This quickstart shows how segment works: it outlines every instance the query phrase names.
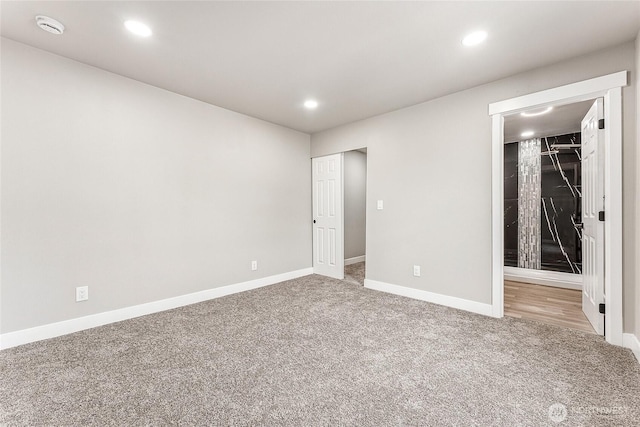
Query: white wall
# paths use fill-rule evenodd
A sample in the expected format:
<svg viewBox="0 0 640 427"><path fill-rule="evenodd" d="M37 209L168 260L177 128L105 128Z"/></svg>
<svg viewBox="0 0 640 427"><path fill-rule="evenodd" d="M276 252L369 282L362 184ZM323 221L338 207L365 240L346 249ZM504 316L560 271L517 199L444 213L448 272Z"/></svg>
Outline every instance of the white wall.
<svg viewBox="0 0 640 427"><path fill-rule="evenodd" d="M366 146L368 150L367 257L367 275L369 279L487 304L491 301L491 124L487 104L494 102L623 70L635 71L635 49L633 41L616 47L527 72L417 105L312 135L311 142L311 156L319 156ZM633 329L635 305L634 290L635 286L636 168L635 79L630 87L623 89L623 159L624 295L624 311L625 331ZM422 266L422 277L412 277L413 264ZM374 202L379 199L384 200L384 210L376 211Z"/></svg>
<svg viewBox="0 0 640 427"><path fill-rule="evenodd" d="M640 147L640 60L640 33L639 31L636 41L636 70L635 74L636 94L636 107L635 116L637 139L637 143L636 147ZM635 261L636 268L636 302L635 313L636 317L635 330L635 336L640 338L640 262ZM636 187L636 215L640 214L640 171L638 167L640 164L640 149L637 148L636 175L637 182ZM640 254L640 225L636 225L636 254Z"/></svg>
<svg viewBox="0 0 640 427"><path fill-rule="evenodd" d="M367 158L366 154L358 151L349 151L344 154L344 227L345 259L347 259L364 256L366 252L366 234L365 230L366 218L366 178Z"/></svg>
<svg viewBox="0 0 640 427"><path fill-rule="evenodd" d="M309 135L219 108L2 38L2 53L1 266L1 333L9 332L310 267L311 255ZM88 284L90 301L75 303L74 287ZM259 260L259 271L250 271L250 260Z"/></svg>

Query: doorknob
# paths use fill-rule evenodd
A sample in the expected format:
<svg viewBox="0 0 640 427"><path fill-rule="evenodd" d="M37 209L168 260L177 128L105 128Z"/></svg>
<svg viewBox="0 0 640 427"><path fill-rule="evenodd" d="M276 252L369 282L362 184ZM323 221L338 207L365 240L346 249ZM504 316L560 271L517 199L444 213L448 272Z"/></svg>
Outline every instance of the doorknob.
<svg viewBox="0 0 640 427"><path fill-rule="evenodd" d="M315 218L313 221L314 225L316 222Z"/></svg>

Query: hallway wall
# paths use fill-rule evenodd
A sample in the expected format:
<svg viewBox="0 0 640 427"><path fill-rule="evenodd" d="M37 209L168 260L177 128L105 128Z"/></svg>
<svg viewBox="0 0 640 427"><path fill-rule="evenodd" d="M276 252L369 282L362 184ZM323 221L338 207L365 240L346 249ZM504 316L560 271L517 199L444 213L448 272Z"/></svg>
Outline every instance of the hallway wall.
<svg viewBox="0 0 640 427"><path fill-rule="evenodd" d="M364 256L366 252L366 233L365 229L366 219L366 182L367 154L357 151L349 151L344 154L344 235L345 242L344 255L345 259Z"/></svg>

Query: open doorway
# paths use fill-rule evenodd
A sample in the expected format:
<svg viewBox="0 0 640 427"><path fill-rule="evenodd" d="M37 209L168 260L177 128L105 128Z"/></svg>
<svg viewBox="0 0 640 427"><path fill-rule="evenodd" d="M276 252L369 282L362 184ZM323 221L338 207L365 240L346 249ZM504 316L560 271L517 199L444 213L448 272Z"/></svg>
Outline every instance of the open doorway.
<svg viewBox="0 0 640 427"><path fill-rule="evenodd" d="M313 267L314 273L354 283L363 286L365 277L366 245L366 193L367 171L367 149L363 148L356 150L319 157L312 158Z"/></svg>
<svg viewBox="0 0 640 427"><path fill-rule="evenodd" d="M592 316L597 325L592 325L583 311L582 303L583 283L583 192L593 192L594 180L588 179L583 187L583 174L588 172L590 166L583 168L583 161L589 162L591 157L584 158L582 151L582 123L594 104L603 102L594 99L556 106L544 106L505 116L504 123L504 315L528 319L589 332L604 332L597 316ZM594 177L602 177L604 170L599 170ZM590 269L602 271L603 265Z"/></svg>
<svg viewBox="0 0 640 427"><path fill-rule="evenodd" d="M366 259L366 191L367 169L367 149L364 148L344 153L344 271L345 280L364 286Z"/></svg>
<svg viewBox="0 0 640 427"><path fill-rule="evenodd" d="M602 106L597 108L598 115L591 115L589 129L600 129L597 133L603 137L603 152L601 158L604 164L603 192L606 196L603 201L603 211L595 212L591 207L589 222L600 221L604 244L594 246L601 252L604 268L597 273L597 278L583 268L583 277L594 277L595 281L590 282L589 286L583 286L583 307L585 299L585 289L590 289L594 284L602 289L602 300L592 303L603 319L603 329L606 341L616 345L622 345L622 178L621 170L622 158L622 88L628 84L628 73L623 71L490 104L488 113L492 118L492 298L492 316L504 317L504 174L504 123L507 116L549 106L554 107L602 97ZM583 252L583 263L587 256Z"/></svg>

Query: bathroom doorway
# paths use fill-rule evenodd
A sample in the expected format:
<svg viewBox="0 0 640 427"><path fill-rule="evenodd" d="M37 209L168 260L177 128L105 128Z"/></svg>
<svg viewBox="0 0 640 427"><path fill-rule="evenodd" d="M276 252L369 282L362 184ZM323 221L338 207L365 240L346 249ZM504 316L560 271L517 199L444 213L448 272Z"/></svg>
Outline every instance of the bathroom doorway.
<svg viewBox="0 0 640 427"><path fill-rule="evenodd" d="M584 173L582 178L583 196L590 200L599 202L589 204L589 215L584 214L586 205L583 200L583 220L584 224L582 246L583 278L589 277L593 279L588 286L582 286L583 308L589 319L590 310L585 309L585 300L595 308L595 315L602 319L602 329L597 332L604 335L607 342L622 346L622 203L622 177L620 171L622 156L622 87L627 85L628 73L623 71L490 104L489 113L492 117L492 312L495 317L503 317L505 309L504 264L505 233L504 188L504 164L505 120L510 116L527 112L536 113L549 107L555 108L565 105L601 98L601 103L592 105L597 114L589 114L589 129L594 130L591 134L603 139L602 152L596 163L592 162L587 170L602 172L603 178L601 185L602 193L595 192L589 197L585 196ZM594 286L601 290L598 300L590 300ZM598 239L589 241L592 250L588 252L584 249L586 236ZM602 268L591 271L588 266L602 262ZM527 209L535 210L537 205L533 202ZM585 260L597 259L598 263L589 262L585 265ZM583 125L581 137L585 140L585 129ZM594 224L598 224L597 233L593 231ZM587 232L588 223L592 230ZM582 151L586 148L583 140ZM586 163L582 162L583 171Z"/></svg>
<svg viewBox="0 0 640 427"><path fill-rule="evenodd" d="M504 299L504 311L507 316L530 319L561 326L595 332L582 310L583 265L582 174L582 122L593 105L594 99L557 106L543 106L505 117L504 128Z"/></svg>

